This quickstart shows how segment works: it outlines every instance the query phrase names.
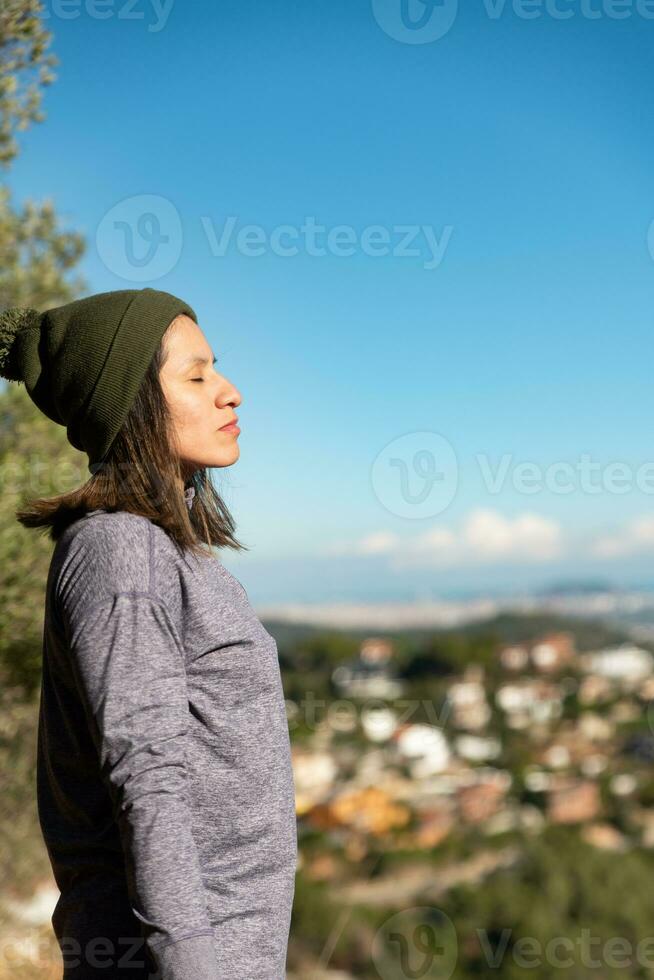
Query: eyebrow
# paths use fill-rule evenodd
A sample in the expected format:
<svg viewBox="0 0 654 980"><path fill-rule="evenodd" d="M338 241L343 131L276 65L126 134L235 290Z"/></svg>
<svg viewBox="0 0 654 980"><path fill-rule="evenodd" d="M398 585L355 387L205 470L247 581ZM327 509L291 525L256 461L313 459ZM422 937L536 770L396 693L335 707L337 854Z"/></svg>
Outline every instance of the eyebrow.
<svg viewBox="0 0 654 980"><path fill-rule="evenodd" d="M209 363L208 358L197 355L191 355L182 362L180 370L184 370L189 367L194 366L197 364L204 364L202 365ZM213 359L212 364L216 364L218 358L213 354Z"/></svg>

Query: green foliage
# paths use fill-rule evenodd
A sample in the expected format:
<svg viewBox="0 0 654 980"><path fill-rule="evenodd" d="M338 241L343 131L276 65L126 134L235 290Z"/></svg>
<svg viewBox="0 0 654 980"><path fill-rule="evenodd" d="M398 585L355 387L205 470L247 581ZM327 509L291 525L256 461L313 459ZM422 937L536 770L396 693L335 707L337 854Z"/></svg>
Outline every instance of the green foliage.
<svg viewBox="0 0 654 980"><path fill-rule="evenodd" d="M3 382L0 388L0 589L3 599L0 609L0 665L6 671L9 683L19 685L30 699L39 685L45 587L53 543L41 534L23 528L15 519L15 511L27 498L53 495L77 485L87 478L83 455L67 442L65 430L46 418L32 402L22 384ZM37 203L29 200L19 207L12 205L9 188L0 186L0 306L42 309L72 300L86 287L83 279L70 279L70 273L86 249L84 238L78 233L61 229L52 202ZM29 121L40 121L38 85L49 83L50 57L44 54L51 38L38 19L44 7L34 0L5 0L0 10L0 160L7 164L18 152L10 134L15 126L22 130ZM39 82L29 81L35 72L39 74Z"/></svg>
<svg viewBox="0 0 654 980"><path fill-rule="evenodd" d="M301 870L296 874L295 893L291 923L291 930L295 939L294 948L297 955L299 948L317 958L322 951L332 931L339 912L339 906L329 896L329 888L325 883L311 881Z"/></svg>
<svg viewBox="0 0 654 980"><path fill-rule="evenodd" d="M552 632L569 631L574 634L577 647L580 651L591 650L625 641L624 632L598 621L587 620L577 617L552 614L545 610L527 614L505 612L498 614L492 621L470 624L462 631L469 637L480 635L493 638L496 643L511 644L526 642L541 634Z"/></svg>
<svg viewBox="0 0 654 980"><path fill-rule="evenodd" d="M648 808L654 808L654 779L650 775L640 786L636 795L641 806Z"/></svg>
<svg viewBox="0 0 654 980"><path fill-rule="evenodd" d="M325 671L329 672L340 663L357 656L359 645L356 639L346 633L335 630L324 630L300 642L292 652L291 658L296 668L302 671Z"/></svg>
<svg viewBox="0 0 654 980"><path fill-rule="evenodd" d="M40 0L4 0L0 6L0 52L2 59L0 71L0 164L7 167L18 154L18 146L13 134L15 130L24 130L33 122L43 121L44 115L40 109L41 99L41 88L50 84L56 77L51 70L59 62L55 56L46 52L53 36L44 27L42 19L44 8Z"/></svg>
<svg viewBox="0 0 654 980"><path fill-rule="evenodd" d="M499 670L497 661L498 641L491 631L471 634L464 630L455 631L435 631L420 639L415 641L413 647L406 648L402 658L398 658L398 668L401 677L410 682L418 680L430 682L437 678L449 678L462 673L468 665L479 665L484 667L487 678L492 678Z"/></svg>
<svg viewBox="0 0 654 980"><path fill-rule="evenodd" d="M461 953L456 977L460 980L492 974L510 980L537 975L540 980L554 980L563 976L579 978L630 978L652 976L637 960L638 944L650 936L654 901L647 886L654 864L652 856L639 850L622 854L601 851L583 843L575 829L550 826L539 838L524 841L523 857L516 867L494 874L480 887L458 887L450 892L443 907L456 926ZM632 962L617 954L616 937L622 941L622 948L632 948ZM583 955L585 936L593 940L588 957ZM497 966L489 959L495 951L501 958ZM562 964L568 957L571 964L564 969Z"/></svg>
<svg viewBox="0 0 654 980"><path fill-rule="evenodd" d="M15 511L28 497L47 496L61 492L85 480L85 457L68 443L65 428L56 425L38 410L21 386L12 386L0 394L0 591L3 598L0 608L0 662L7 670L11 683L22 685L28 698L35 692L40 680L42 636L46 582L53 542L42 531L25 528L15 520Z"/></svg>
<svg viewBox="0 0 654 980"><path fill-rule="evenodd" d="M10 887L15 898L28 898L37 882L46 878L51 868L40 832L35 790L36 782L36 748L38 724L38 698L26 699L21 686L11 686L6 672L0 667L0 873L4 888Z"/></svg>
<svg viewBox="0 0 654 980"><path fill-rule="evenodd" d="M86 248L85 240L79 233L61 230L52 201L46 199L42 204L29 200L19 207L12 205L8 187L0 187L0 307L32 307L40 311L75 299L87 286L82 278L68 279L70 270L78 263Z"/></svg>
<svg viewBox="0 0 654 980"><path fill-rule="evenodd" d="M38 825L36 802L36 748L45 590L53 543L41 533L23 528L15 519L15 511L27 498L53 495L75 486L87 478L84 456L67 443L65 428L56 426L35 407L21 383L0 383L0 649L0 867L4 888L28 896L36 880L48 876L49 864ZM52 201L12 204L10 189L0 185L0 308L25 307L41 310L73 300L87 287L83 279L69 275L86 248L82 235L61 229ZM0 162L6 169L19 152L13 133L44 117L40 111L41 87L53 81L49 68L56 60L44 52L51 40L40 19L44 7L36 0L2 0L0 7Z"/></svg>

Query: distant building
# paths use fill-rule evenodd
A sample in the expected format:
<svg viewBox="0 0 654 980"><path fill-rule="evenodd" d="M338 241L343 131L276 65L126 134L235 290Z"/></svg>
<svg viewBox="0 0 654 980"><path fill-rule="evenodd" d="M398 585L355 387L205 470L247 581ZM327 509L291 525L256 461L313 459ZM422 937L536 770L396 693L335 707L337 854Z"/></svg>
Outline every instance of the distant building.
<svg viewBox="0 0 654 980"><path fill-rule="evenodd" d="M441 729L435 726L415 723L401 726L393 737L399 754L408 760L412 777L418 779L442 772L450 763L451 753L447 740Z"/></svg>
<svg viewBox="0 0 654 980"><path fill-rule="evenodd" d="M461 680L450 685L447 692L447 703L453 710L453 722L456 727L469 730L475 731L485 728L491 718L491 711L487 702L484 684L484 671L481 665L469 665L466 669Z"/></svg>
<svg viewBox="0 0 654 980"><path fill-rule="evenodd" d="M641 843L643 847L650 848L654 848L654 812L647 808L643 808L634 812L634 822L641 827Z"/></svg>
<svg viewBox="0 0 654 980"><path fill-rule="evenodd" d="M568 767L571 761L570 751L565 744L555 743L548 746L542 753L542 763L552 769L562 769Z"/></svg>
<svg viewBox="0 0 654 980"><path fill-rule="evenodd" d="M511 784L511 775L505 771L488 769L479 771L479 775L475 782L469 785L460 787L457 792L457 801L461 817L465 822L473 824L481 823L498 813L502 808L509 788Z"/></svg>
<svg viewBox="0 0 654 980"><path fill-rule="evenodd" d="M577 823L593 820L597 817L600 809L600 798L599 787L595 782L587 780L576 780L571 778L552 783L548 793L547 802L547 817L550 822L558 824Z"/></svg>
<svg viewBox="0 0 654 980"><path fill-rule="evenodd" d="M654 658L650 652L631 643L627 642L618 646L607 648L585 655L583 664L589 672L618 682L624 687L633 687L654 674Z"/></svg>
<svg viewBox="0 0 654 980"><path fill-rule="evenodd" d="M598 752L586 755L580 762L580 770L584 776L591 777L596 777L606 770L609 763L608 755Z"/></svg>
<svg viewBox="0 0 654 980"><path fill-rule="evenodd" d="M573 633L562 631L547 633L530 642L507 644L501 647L499 653L500 662L505 669L513 671L525 671L530 663L538 671L544 673L553 673L562 669L573 661L576 656L576 648Z"/></svg>
<svg viewBox="0 0 654 980"><path fill-rule="evenodd" d="M518 671L523 670L527 667L529 660L529 650L527 645L523 644L509 644L500 648L500 662L505 669Z"/></svg>
<svg viewBox="0 0 654 980"><path fill-rule="evenodd" d="M455 748L457 753L460 757L472 762L477 762L484 761L496 758L501 754L501 744L499 739L494 737L487 737L471 734L462 734L457 737L455 743Z"/></svg>
<svg viewBox="0 0 654 980"><path fill-rule="evenodd" d="M375 637L368 637L361 643L360 650L360 660L367 663L387 663L391 659L393 652L393 646L391 641L385 638Z"/></svg>
<svg viewBox="0 0 654 980"><path fill-rule="evenodd" d="M654 701L654 676L644 679L638 689L638 696L645 701Z"/></svg>
<svg viewBox="0 0 654 980"><path fill-rule="evenodd" d="M562 693L558 686L542 678L526 678L499 686L494 697L498 706L507 715L507 726L517 729L522 729L535 722L547 722L560 718L562 711Z"/></svg>
<svg viewBox="0 0 654 980"><path fill-rule="evenodd" d="M584 711L579 716L577 723L577 732L580 737L591 742L604 742L613 738L615 731L615 727L610 719L596 712L588 711Z"/></svg>
<svg viewBox="0 0 654 980"><path fill-rule="evenodd" d="M610 851L623 852L629 849L629 843L626 837L612 825L605 823L595 823L583 828L582 833L582 838L587 842L600 849Z"/></svg>
<svg viewBox="0 0 654 980"><path fill-rule="evenodd" d="M332 790L337 774L337 764L331 753L320 751L310 751L293 745L292 750L292 762L295 787L296 811L301 814L320 801L326 798Z"/></svg>
<svg viewBox="0 0 654 980"><path fill-rule="evenodd" d="M418 813L417 820L418 825L414 835L414 844L422 848L430 848L438 846L449 834L455 828L455 821L453 815L444 808L431 810Z"/></svg>
<svg viewBox="0 0 654 980"><path fill-rule="evenodd" d="M624 724L630 722L639 720L642 716L642 707L633 701L623 698L612 705L611 706L608 716L611 723L616 724Z"/></svg>
<svg viewBox="0 0 654 980"><path fill-rule="evenodd" d="M382 835L395 827L404 827L409 823L411 816L409 808L401 803L394 801L388 793L376 787L370 786L353 790L347 789L340 793L328 802L317 807L307 815L307 821L314 826L324 829L329 829L341 826L347 826L362 832Z"/></svg>
<svg viewBox="0 0 654 980"><path fill-rule="evenodd" d="M376 637L368 637L361 643L358 657L345 663L339 665L332 671L332 681L342 694L350 697L392 700L401 696L405 686L394 673L390 666L393 650L391 642L385 639Z"/></svg>
<svg viewBox="0 0 654 980"><path fill-rule="evenodd" d="M361 714L361 725L365 736L372 742L382 742L387 741L391 737L397 726L397 718L395 712L388 708L380 707L364 709Z"/></svg>
<svg viewBox="0 0 654 980"><path fill-rule="evenodd" d="M611 682L607 677L603 677L593 674L589 674L582 679L578 689L577 698L580 704L585 705L590 705L600 702L610 700L614 693L614 689Z"/></svg>
<svg viewBox="0 0 654 980"><path fill-rule="evenodd" d="M574 636L569 632L554 632L543 635L532 644L530 651L530 658L533 665L537 670L547 673L561 670L575 659L576 651Z"/></svg>
<svg viewBox="0 0 654 980"><path fill-rule="evenodd" d="M552 775L534 765L526 766L523 776L524 784L526 788L532 792L540 793L545 791L549 788L552 779Z"/></svg>

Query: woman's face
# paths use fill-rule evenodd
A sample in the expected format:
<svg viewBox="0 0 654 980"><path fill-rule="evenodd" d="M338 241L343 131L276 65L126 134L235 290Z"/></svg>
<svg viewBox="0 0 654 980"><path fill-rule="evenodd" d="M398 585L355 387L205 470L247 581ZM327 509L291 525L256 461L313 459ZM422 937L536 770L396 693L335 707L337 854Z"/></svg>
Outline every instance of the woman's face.
<svg viewBox="0 0 654 980"><path fill-rule="evenodd" d="M239 390L213 368L213 352L199 326L188 315L180 315L171 325L164 340L164 348L168 355L160 374L161 385L172 413L184 468L190 473L200 468L229 466L239 459L238 428L231 430L222 428L236 419L235 408L242 402Z"/></svg>

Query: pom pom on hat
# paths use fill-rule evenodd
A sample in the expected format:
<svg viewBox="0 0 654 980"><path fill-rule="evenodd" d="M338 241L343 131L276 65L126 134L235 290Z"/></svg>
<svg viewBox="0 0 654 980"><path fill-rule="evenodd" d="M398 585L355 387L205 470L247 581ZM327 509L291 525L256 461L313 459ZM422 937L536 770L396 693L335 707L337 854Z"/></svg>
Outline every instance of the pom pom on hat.
<svg viewBox="0 0 654 980"><path fill-rule="evenodd" d="M16 338L21 331L30 329L39 328L41 315L37 310L30 308L13 307L0 312L0 376L8 380L20 382L24 381L20 365L17 358L12 358L12 351Z"/></svg>

